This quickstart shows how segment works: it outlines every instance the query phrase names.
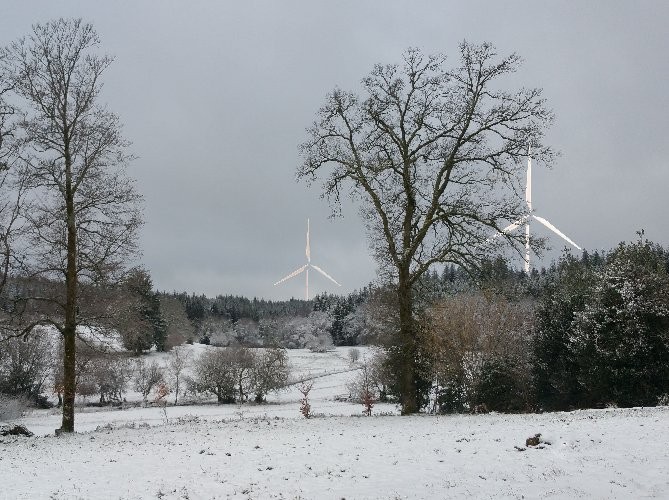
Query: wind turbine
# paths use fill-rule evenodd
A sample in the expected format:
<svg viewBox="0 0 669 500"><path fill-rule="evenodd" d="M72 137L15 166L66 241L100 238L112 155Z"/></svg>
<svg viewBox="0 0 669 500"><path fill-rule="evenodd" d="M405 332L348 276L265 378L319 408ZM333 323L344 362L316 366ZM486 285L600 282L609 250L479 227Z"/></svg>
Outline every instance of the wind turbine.
<svg viewBox="0 0 669 500"><path fill-rule="evenodd" d="M338 286L342 286L338 282L318 266L311 264L310 245L310 238L309 234L310 232L309 219L307 219L306 249L307 263L275 283L274 286L278 285L306 271L306 286L305 297L307 301L309 298L309 268L312 268L334 283Z"/></svg>
<svg viewBox="0 0 669 500"><path fill-rule="evenodd" d="M530 220L534 219L542 224L580 251L582 248L569 238L546 219L531 213L533 212L531 196L531 147L528 145L528 162L526 188L526 201L528 212L523 218L511 224L502 230L503 234L514 230L524 224L525 226L525 249L524 266L525 272L529 274L530 270Z"/></svg>

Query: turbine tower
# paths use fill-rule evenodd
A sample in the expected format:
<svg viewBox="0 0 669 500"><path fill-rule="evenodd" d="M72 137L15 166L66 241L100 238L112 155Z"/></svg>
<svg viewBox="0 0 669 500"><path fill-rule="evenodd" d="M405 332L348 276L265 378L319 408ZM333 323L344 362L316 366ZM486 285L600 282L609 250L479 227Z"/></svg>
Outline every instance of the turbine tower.
<svg viewBox="0 0 669 500"><path fill-rule="evenodd" d="M531 194L531 147L528 145L528 162L526 188L526 201L528 212L526 216L519 220L511 224L502 230L503 233L507 233L525 224L525 249L524 266L525 272L529 274L530 270L530 223L531 219L535 219L573 246L579 250L583 249L569 238L546 219L533 214Z"/></svg>
<svg viewBox="0 0 669 500"><path fill-rule="evenodd" d="M310 230L309 219L307 219L306 249L305 253L307 258L307 263L275 283L274 286L278 285L304 272L306 273L306 285L305 296L306 300L309 300L309 268L312 268L334 283L338 286L342 286L338 282L318 266L311 264L310 245Z"/></svg>

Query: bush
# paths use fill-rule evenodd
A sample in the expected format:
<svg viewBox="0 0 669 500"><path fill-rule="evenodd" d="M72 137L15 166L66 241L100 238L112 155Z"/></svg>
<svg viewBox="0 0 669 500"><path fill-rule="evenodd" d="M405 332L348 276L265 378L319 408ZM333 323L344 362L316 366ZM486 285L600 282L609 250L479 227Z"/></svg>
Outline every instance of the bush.
<svg viewBox="0 0 669 500"><path fill-rule="evenodd" d="M437 411L442 414L459 413L465 412L468 406L468 402L464 385L460 380L452 379L447 381L437 389L436 399Z"/></svg>
<svg viewBox="0 0 669 500"><path fill-rule="evenodd" d="M94 353L89 353L92 357L86 363L82 364L77 375L76 393L82 396L100 395L99 404L119 403L123 401L123 395L127 390L128 384L132 377L132 369L128 359L122 356L105 353Z"/></svg>
<svg viewBox="0 0 669 500"><path fill-rule="evenodd" d="M264 401L266 395L270 392L279 390L285 387L290 373L286 351L280 348L269 348L255 353L252 380L253 391L255 394L255 401L259 403Z"/></svg>
<svg viewBox="0 0 669 500"><path fill-rule="evenodd" d="M579 381L577 363L569 339L574 317L586 308L595 277L595 271L588 261L579 260L567 254L560 261L549 277L544 289L536 311L536 326L533 341L533 375L537 401L542 408L549 410L565 410L585 406L583 399L583 389Z"/></svg>
<svg viewBox="0 0 669 500"><path fill-rule="evenodd" d="M668 255L662 248L647 241L640 240L632 244L622 244L608 256L605 267L597 274L588 305L576 315L568 336L570 351L578 368L579 381L583 389L585 401L589 406L602 406L613 404L622 407L655 405L669 386L669 275L667 271Z"/></svg>
<svg viewBox="0 0 669 500"><path fill-rule="evenodd" d="M142 359L138 359L135 364L134 373L134 388L142 394L143 402L146 403L148 399L148 396L154 388L164 381L164 377L162 369L156 361L147 362Z"/></svg>
<svg viewBox="0 0 669 500"><path fill-rule="evenodd" d="M347 384L351 400L357 402L363 403L364 400L371 397L374 401L387 402L389 399L389 388L392 383L392 377L387 365L387 357L385 352L379 351L372 356L369 360L364 362L361 366L355 377Z"/></svg>
<svg viewBox="0 0 669 500"><path fill-rule="evenodd" d="M196 361L194 365L194 376L191 380L189 385L192 392L199 393L210 393L216 396L218 404L225 403L234 403L235 399L235 378L228 363L228 356L223 348L206 350Z"/></svg>
<svg viewBox="0 0 669 500"><path fill-rule="evenodd" d="M529 395L525 390L520 377L513 365L506 359L492 359L484 362L474 389L471 408L484 406L488 411L509 412L521 412L529 409Z"/></svg>
<svg viewBox="0 0 669 500"><path fill-rule="evenodd" d="M51 344L46 338L36 335L32 335L23 339L11 338L0 343L0 393L10 396L23 397L33 402L37 401L45 388L46 382L51 373L51 365L53 357L53 352Z"/></svg>
<svg viewBox="0 0 669 500"><path fill-rule="evenodd" d="M213 348L206 351L197 359L194 365L194 377L189 381L190 391L197 393L208 393L216 396L219 403L243 403L247 401L250 394L255 394L255 402L262 402L267 394L285 387L290 373L287 356L284 349L276 348L257 350L240 347Z"/></svg>
<svg viewBox="0 0 669 500"><path fill-rule="evenodd" d="M486 295L479 293L464 293L459 295L445 298L434 305L429 312L428 322L431 335L426 339L434 359L435 410L444 413L469 411L484 404L489 410L517 412L530 407L533 394L531 344L533 321L533 305L528 301L514 301L498 295Z"/></svg>
<svg viewBox="0 0 669 500"><path fill-rule="evenodd" d="M218 404L227 403L234 403L236 399L236 385L238 380L238 376L235 358L237 354L236 350L225 348L213 348L204 352L196 361L194 365L194 377L192 380L192 389L197 393L209 393L217 397Z"/></svg>

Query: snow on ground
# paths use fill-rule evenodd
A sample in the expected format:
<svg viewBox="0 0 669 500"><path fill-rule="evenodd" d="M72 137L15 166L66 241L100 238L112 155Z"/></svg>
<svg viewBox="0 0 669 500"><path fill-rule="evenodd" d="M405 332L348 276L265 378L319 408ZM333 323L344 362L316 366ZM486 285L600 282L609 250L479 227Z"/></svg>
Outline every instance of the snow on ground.
<svg viewBox="0 0 669 500"><path fill-rule="evenodd" d="M669 498L669 408L609 409L535 415L473 415L400 417L381 413L397 411L392 405L377 405L373 417L361 417L361 405L334 401L334 397L346 393L346 383L354 373L346 357L347 349L325 354L290 351L295 373L316 377L312 401L313 411L321 416L306 420L299 413L299 394L294 387L274 397L269 404L168 406L166 423L161 409L155 407L118 410L81 409L76 416L77 434L57 438L52 434L61 419L57 411L35 411L20 421L40 436L32 438L14 437L0 438L0 498L23 499L110 499L315 498ZM525 448L525 439L539 432L549 443L540 448Z"/></svg>

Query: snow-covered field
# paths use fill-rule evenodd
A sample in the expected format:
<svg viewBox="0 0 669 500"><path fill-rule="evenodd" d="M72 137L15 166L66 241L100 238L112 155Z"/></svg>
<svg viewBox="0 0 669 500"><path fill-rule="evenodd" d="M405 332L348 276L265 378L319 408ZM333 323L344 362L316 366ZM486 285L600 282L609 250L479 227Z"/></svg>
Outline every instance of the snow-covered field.
<svg viewBox="0 0 669 500"><path fill-rule="evenodd" d="M377 405L373 417L361 417L361 405L335 401L335 396L347 393L346 384L356 368L348 363L346 348L325 354L290 351L295 373L316 377L311 399L316 418L304 419L299 412L299 394L295 388L274 396L264 405L208 405L167 407L167 423L160 408L130 408L123 410L83 410L77 414L77 434L55 438L52 431L59 426L59 412L50 410L35 411L21 420L38 438L0 438L0 499L124 499L147 498L180 499L241 498L537 498L669 498L669 407L598 410L533 415L397 416L393 405ZM538 432L549 444L525 449L525 440Z"/></svg>

